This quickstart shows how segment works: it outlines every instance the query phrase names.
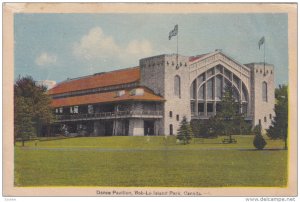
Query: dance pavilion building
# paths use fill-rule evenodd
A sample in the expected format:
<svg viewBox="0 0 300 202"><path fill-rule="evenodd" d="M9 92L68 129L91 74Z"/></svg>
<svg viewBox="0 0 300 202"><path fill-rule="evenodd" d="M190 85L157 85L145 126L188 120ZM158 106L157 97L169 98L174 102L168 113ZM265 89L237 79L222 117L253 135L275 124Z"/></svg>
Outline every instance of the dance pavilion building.
<svg viewBox="0 0 300 202"><path fill-rule="evenodd" d="M263 129L268 128L274 115L274 106L275 102L274 93L274 69L273 65L261 63L242 64L226 55L220 49L214 52L190 57L175 54L155 56L141 59L138 67L124 69L96 74L73 79L69 79L58 84L47 92L52 98L52 105L57 116L56 125L72 134L84 133L84 135L95 136L127 135L132 136L155 135L176 135L180 122L185 115L188 120L195 119L208 119L216 114L220 108L222 94L226 86L232 86L234 90L234 97L241 105L240 112L245 113L245 118L254 125L261 123Z"/></svg>

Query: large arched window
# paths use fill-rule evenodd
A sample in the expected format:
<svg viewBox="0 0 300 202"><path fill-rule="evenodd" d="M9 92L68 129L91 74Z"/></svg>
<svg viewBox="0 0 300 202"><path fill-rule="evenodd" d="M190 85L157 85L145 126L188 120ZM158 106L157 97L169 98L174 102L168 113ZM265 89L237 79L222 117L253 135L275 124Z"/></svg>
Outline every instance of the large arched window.
<svg viewBox="0 0 300 202"><path fill-rule="evenodd" d="M262 97L263 101L268 102L268 93L267 84L268 83L264 82L262 84Z"/></svg>
<svg viewBox="0 0 300 202"><path fill-rule="evenodd" d="M181 89L180 78L177 74L174 78L174 95L178 97L181 97Z"/></svg>

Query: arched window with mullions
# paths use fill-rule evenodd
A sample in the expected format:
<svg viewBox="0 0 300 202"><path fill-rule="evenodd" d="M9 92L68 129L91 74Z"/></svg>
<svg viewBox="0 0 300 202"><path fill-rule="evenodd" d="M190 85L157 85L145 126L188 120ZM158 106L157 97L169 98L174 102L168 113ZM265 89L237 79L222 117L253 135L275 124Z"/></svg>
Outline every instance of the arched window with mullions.
<svg viewBox="0 0 300 202"><path fill-rule="evenodd" d="M181 84L180 81L181 83L180 78L177 74L174 78L174 95L180 98L181 96Z"/></svg>
<svg viewBox="0 0 300 202"><path fill-rule="evenodd" d="M262 98L264 102L268 102L268 93L267 84L268 83L264 82L262 84Z"/></svg>

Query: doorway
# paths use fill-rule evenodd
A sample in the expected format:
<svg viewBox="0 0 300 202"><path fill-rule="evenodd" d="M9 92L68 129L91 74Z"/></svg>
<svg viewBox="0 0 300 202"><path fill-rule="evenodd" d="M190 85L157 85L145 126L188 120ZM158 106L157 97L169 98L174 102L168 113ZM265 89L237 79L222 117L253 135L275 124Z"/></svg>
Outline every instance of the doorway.
<svg viewBox="0 0 300 202"><path fill-rule="evenodd" d="M145 120L144 123L144 135L147 136L153 136L154 134L154 121Z"/></svg>

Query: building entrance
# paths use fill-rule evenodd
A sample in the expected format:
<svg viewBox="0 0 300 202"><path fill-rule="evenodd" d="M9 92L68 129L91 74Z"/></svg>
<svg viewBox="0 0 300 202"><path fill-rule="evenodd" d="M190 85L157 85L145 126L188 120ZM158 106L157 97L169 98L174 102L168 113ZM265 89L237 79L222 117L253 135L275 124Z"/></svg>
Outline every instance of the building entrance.
<svg viewBox="0 0 300 202"><path fill-rule="evenodd" d="M148 121L144 121L144 135L147 136L153 136L154 134L154 121L152 121L146 120Z"/></svg>
<svg viewBox="0 0 300 202"><path fill-rule="evenodd" d="M112 136L113 134L113 121L106 121L105 120L104 125L105 136Z"/></svg>

